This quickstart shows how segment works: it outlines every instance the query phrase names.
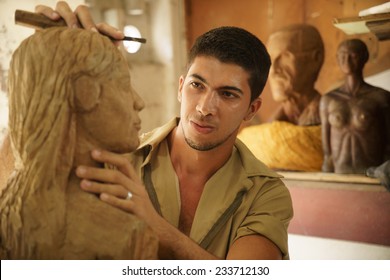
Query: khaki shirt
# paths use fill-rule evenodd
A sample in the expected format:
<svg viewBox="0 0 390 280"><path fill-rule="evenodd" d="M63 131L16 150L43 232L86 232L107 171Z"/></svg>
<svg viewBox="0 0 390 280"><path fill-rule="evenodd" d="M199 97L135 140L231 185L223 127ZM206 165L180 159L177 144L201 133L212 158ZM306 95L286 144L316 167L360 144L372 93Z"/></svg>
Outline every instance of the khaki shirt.
<svg viewBox="0 0 390 280"><path fill-rule="evenodd" d="M190 234L191 238L211 253L221 258L226 258L229 248L238 238L249 235L258 234L265 236L272 241L280 248L284 259L289 259L287 227L293 215L291 198L288 190L280 179L281 176L269 169L252 154L241 141L237 140L230 158L209 180L205 186L196 211ZM173 225L178 228L180 209L180 198L178 180L171 162L166 136L177 126L178 120L174 119L165 125L141 136L141 144L138 150L131 155L131 159L140 176L146 181L151 181L151 187L155 192L157 203L163 217ZM150 164L149 180L145 178L147 164Z"/></svg>

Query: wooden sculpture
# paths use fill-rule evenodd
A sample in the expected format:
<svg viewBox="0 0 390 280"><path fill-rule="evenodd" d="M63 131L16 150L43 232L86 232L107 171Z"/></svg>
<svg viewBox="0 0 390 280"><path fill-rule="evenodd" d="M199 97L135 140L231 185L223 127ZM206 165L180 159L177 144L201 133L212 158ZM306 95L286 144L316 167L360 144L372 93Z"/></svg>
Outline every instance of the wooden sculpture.
<svg viewBox="0 0 390 280"><path fill-rule="evenodd" d="M90 157L90 151L96 147L120 153L129 152L137 148L139 123L138 112L143 107L142 102L131 86L129 69L125 60L119 51L109 39L97 33L85 30L56 27L37 32L22 42L13 55L9 75L9 104L10 110L9 135L16 167L0 195L1 230L0 235L0 254L2 258L13 259L150 259L157 258L158 242L154 234L146 224L134 216L100 201L96 195L82 191L74 171L78 165L98 166Z"/></svg>
<svg viewBox="0 0 390 280"><path fill-rule="evenodd" d="M317 29L311 25L301 24L297 24L288 26L271 34L268 40L267 47L271 57L272 63L269 76L269 82L272 94L274 100L281 104L269 121L285 121L297 125L320 125L319 106L319 101L321 96L314 87L316 81L324 60L324 47L322 39Z"/></svg>

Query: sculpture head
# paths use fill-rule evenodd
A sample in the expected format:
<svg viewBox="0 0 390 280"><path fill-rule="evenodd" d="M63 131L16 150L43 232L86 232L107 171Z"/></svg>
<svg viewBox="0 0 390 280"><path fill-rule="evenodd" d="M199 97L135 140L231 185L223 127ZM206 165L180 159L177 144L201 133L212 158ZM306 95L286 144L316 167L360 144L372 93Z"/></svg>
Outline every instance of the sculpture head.
<svg viewBox="0 0 390 280"><path fill-rule="evenodd" d="M321 37L317 29L311 25L301 24L297 24L288 26L271 34L267 43L267 47L271 57L272 63L269 77L269 81L274 100L280 102L287 100L293 92L304 93L306 88L313 89L324 60L324 45Z"/></svg>
<svg viewBox="0 0 390 280"><path fill-rule="evenodd" d="M361 73L365 65L369 58L369 54L368 49L366 45L362 40L358 39L349 39L340 43L338 47L337 54L337 60L340 68L344 74L357 73Z"/></svg>
<svg viewBox="0 0 390 280"><path fill-rule="evenodd" d="M138 134L140 123L138 113L143 107L143 102L132 87L129 70L125 59L109 39L97 33L80 29L58 28L51 28L36 33L23 41L12 57L9 75L9 132L14 154L16 167L32 163L43 172L61 164L69 169L72 165L76 148L80 141L91 143L96 148L102 148L117 152L128 152L133 150L139 145Z"/></svg>

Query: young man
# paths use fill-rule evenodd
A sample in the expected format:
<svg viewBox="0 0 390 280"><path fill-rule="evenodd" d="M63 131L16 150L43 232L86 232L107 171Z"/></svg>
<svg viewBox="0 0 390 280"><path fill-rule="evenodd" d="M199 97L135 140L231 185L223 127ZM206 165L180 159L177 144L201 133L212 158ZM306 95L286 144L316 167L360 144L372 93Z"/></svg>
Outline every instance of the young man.
<svg viewBox="0 0 390 280"><path fill-rule="evenodd" d="M135 215L146 221L157 234L160 241L160 258L183 259L288 259L287 228L292 216L292 205L290 195L279 176L256 159L252 154L236 137L242 121L251 119L261 106L260 94L266 82L270 65L270 59L264 45L254 36L243 29L232 27L223 27L209 31L198 38L189 55L187 73L180 77L178 99L181 104L180 117L142 137L139 149L128 158L106 151L92 150L92 157L97 161L113 165L116 169L100 169L80 165L75 173L82 179L80 187L86 191L99 194L101 200ZM85 28L98 28L101 33L121 35L106 25L95 26L85 8L77 8L75 14L61 1L55 15L49 7L37 6L37 11L55 19L61 15L71 27L78 20Z"/></svg>

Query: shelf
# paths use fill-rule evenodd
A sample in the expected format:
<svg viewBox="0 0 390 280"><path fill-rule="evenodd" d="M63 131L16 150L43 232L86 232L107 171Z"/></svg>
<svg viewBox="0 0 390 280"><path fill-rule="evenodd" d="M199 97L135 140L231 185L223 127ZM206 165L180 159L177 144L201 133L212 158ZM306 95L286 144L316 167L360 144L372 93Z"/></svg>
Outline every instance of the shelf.
<svg viewBox="0 0 390 280"><path fill-rule="evenodd" d="M343 31L348 35L358 34L362 34L371 32L381 41L390 39L390 13L383 13L379 14L375 14L371 15L354 17L342 18L333 18L333 25Z"/></svg>

